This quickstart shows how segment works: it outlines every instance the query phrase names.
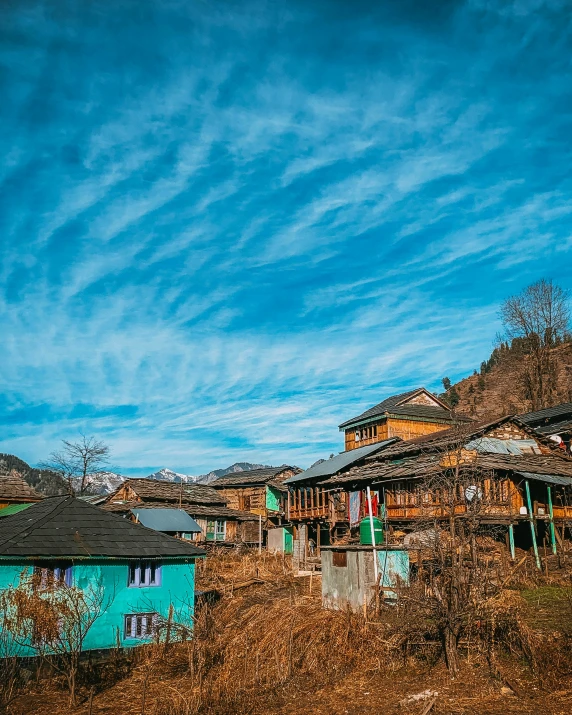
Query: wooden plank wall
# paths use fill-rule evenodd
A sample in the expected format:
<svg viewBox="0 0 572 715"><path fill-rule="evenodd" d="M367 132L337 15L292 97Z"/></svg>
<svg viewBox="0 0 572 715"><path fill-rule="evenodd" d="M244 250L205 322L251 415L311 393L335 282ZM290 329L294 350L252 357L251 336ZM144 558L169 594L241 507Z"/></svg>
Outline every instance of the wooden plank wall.
<svg viewBox="0 0 572 715"><path fill-rule="evenodd" d="M228 508L246 511L266 516L266 486L256 486L254 487L229 487L217 490L227 502Z"/></svg>
<svg viewBox="0 0 572 715"><path fill-rule="evenodd" d="M388 418L377 424L377 436L355 441L356 428L360 430L360 434L366 427L354 428L345 431L345 449L350 450L376 443L392 437L400 437L406 440L443 430L451 426L449 423L443 423L392 418Z"/></svg>
<svg viewBox="0 0 572 715"><path fill-rule="evenodd" d="M380 420L382 421L366 426L372 428L377 427L377 435L366 439L362 439L358 442L355 441L355 436L356 428L349 429L345 431L345 449L346 451L354 449L378 442L387 439L388 433L387 424L385 420ZM364 427L358 428L361 434L364 428Z"/></svg>

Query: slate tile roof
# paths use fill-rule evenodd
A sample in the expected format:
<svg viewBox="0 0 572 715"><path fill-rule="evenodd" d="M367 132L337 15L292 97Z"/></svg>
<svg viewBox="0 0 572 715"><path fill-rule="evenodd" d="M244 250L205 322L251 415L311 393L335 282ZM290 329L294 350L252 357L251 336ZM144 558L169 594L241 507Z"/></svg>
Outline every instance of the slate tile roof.
<svg viewBox="0 0 572 715"><path fill-rule="evenodd" d="M563 403L553 407L547 408L534 412L527 413L519 415L519 419L524 423L536 426L553 419L563 416L568 416L572 419L572 403Z"/></svg>
<svg viewBox="0 0 572 715"><path fill-rule="evenodd" d="M135 558L191 558L205 555L203 551L188 543L141 526L72 496L60 496L47 498L19 513L0 520L0 557L41 558L72 558L103 557L128 559Z"/></svg>
<svg viewBox="0 0 572 715"><path fill-rule="evenodd" d="M322 485L339 485L371 480L375 483L389 480L424 477L442 470L440 465L441 459L448 449L453 449L479 438L496 427L512 422L531 435L539 442L551 448L551 453L546 455L512 455L493 453L479 454L478 465L484 469L493 469L519 472L523 471L568 476L572 476L572 459L560 450L555 443L535 433L533 429L520 422L517 418L508 416L491 422L467 424L434 433L406 441L401 441L366 459L365 464L353 467L347 472L333 476L321 482Z"/></svg>
<svg viewBox="0 0 572 715"><path fill-rule="evenodd" d="M42 495L37 492L20 476L16 474L0 474L0 501L10 501L27 502L38 501L42 499Z"/></svg>
<svg viewBox="0 0 572 715"><path fill-rule="evenodd" d="M477 423L473 422L459 425L426 435L397 443L392 445L368 460L383 460L409 456L430 451L440 451L457 446L461 441L466 442L479 438L495 427L499 427L508 422L512 422L543 444L557 450L556 444L536 433L534 429L520 422L519 418L512 416L508 416L496 420Z"/></svg>
<svg viewBox="0 0 572 715"><path fill-rule="evenodd" d="M572 431L572 403L565 403L534 412L519 415L519 419L524 423L535 428L539 433L549 435Z"/></svg>
<svg viewBox="0 0 572 715"><path fill-rule="evenodd" d="M183 484L181 489L181 483L166 482L144 478L134 478L125 480L124 484L130 487L142 500L166 501L179 503L179 501L190 503L203 504L215 504L226 505L226 500L214 489L210 486L194 484Z"/></svg>
<svg viewBox="0 0 572 715"><path fill-rule="evenodd" d="M382 416L387 413L397 416L412 417L417 417L427 419L433 419L446 422L461 421L468 421L468 418L458 416L454 417L450 410L435 406L415 404L409 404L401 405L401 403L421 393L426 392L425 388L420 388L389 397L378 404L359 415L338 425L340 430L363 423L374 417Z"/></svg>
<svg viewBox="0 0 572 715"><path fill-rule="evenodd" d="M280 474L288 470L292 470L296 471L296 467L282 466L281 467L263 468L259 469L242 471L220 477L211 483L211 486L216 489L222 487L267 485L270 481L274 487L281 488L281 484L277 479Z"/></svg>

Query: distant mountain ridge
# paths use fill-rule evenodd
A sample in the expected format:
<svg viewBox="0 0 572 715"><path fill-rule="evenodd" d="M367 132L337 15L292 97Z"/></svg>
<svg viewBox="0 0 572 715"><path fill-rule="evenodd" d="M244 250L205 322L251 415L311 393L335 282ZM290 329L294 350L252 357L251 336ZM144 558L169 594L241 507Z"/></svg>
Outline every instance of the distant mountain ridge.
<svg viewBox="0 0 572 715"><path fill-rule="evenodd" d="M175 482L179 483L181 482L199 484L208 484L220 477L231 473L269 467L266 465L241 462L232 465L226 468L214 470L206 474L198 475L188 475L175 472L167 468L163 468L148 476L147 478L162 481Z"/></svg>
<svg viewBox="0 0 572 715"><path fill-rule="evenodd" d="M68 485L65 479L60 475L51 471L32 467L24 461L14 455L0 453L0 473L9 473L14 470L21 474L27 482L40 493L46 496L60 495L68 493ZM188 475L179 473L167 468L163 468L145 478L169 482L183 482L191 484L208 484L220 477L231 473L268 467L268 465L240 462L225 468L214 470L206 474L198 475ZM103 495L112 493L129 477L112 471L102 471L88 475L88 493L92 495Z"/></svg>

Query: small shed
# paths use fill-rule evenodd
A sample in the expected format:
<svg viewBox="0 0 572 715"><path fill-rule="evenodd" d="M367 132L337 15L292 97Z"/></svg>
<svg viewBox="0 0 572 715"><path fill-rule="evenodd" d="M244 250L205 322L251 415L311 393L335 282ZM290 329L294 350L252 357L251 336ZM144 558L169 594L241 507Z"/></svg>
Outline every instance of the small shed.
<svg viewBox="0 0 572 715"><path fill-rule="evenodd" d="M377 570L380 587L383 588L385 599L396 599L395 587L401 582L409 583L409 554L407 549L402 546L381 545L374 547L357 544L343 545L322 547L321 561L322 579L322 603L324 608L335 610L343 610L348 609L356 611L362 608L364 603L369 603L374 599L376 583L374 560L374 552L377 560Z"/></svg>

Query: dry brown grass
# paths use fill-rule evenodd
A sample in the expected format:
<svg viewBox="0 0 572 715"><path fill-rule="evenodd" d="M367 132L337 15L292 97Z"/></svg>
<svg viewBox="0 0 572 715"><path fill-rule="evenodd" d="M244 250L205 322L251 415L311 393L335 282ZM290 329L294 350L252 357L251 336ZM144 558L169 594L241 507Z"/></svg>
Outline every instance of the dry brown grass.
<svg viewBox="0 0 572 715"><path fill-rule="evenodd" d="M433 712L537 712L541 704L516 709L517 700L503 701L499 688L508 681L520 692L534 692L537 683L547 682L549 669L551 687L558 690L562 701L572 700L569 679L564 667L567 652L563 640L550 640L560 654L550 659L544 641L527 621L527 603L517 592L505 591L484 604L480 618L466 636L467 646L463 646L463 674L459 682L451 684L439 659L440 649L430 623L417 621L402 608L386 607L364 619L362 614L322 610L320 577L308 578L294 578L287 558L248 553L213 555L198 569L197 588L207 591L215 588L223 595L217 603L198 609L193 640L166 648L161 644L140 649L132 658L130 673L113 684L103 676L93 700L92 714L207 715L270 713L290 714L346 712L350 715L369 712L371 699L386 712L404 712L398 703L407 695L433 687L462 705L459 710L437 703ZM66 711L54 682L44 682L17 703L11 712L45 714ZM88 715L89 707L87 700L76 712ZM487 652L494 654L487 664Z"/></svg>

